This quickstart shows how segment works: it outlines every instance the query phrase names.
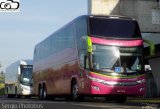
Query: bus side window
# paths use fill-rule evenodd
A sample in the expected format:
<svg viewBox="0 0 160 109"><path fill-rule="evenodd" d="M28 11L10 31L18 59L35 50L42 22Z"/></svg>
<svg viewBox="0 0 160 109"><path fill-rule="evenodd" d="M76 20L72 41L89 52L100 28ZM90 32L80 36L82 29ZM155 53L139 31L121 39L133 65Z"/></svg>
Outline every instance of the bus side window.
<svg viewBox="0 0 160 109"><path fill-rule="evenodd" d="M85 55L84 54L84 50L80 50L79 54L80 58L80 65L83 69L84 67L85 63L84 65L84 59Z"/></svg>

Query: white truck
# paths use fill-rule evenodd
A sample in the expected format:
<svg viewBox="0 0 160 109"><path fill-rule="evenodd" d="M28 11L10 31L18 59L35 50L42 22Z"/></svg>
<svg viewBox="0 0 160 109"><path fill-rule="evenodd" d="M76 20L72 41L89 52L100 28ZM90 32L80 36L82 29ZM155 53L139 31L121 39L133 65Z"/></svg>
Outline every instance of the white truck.
<svg viewBox="0 0 160 109"><path fill-rule="evenodd" d="M33 65L32 60L19 60L15 62L10 65L6 68L5 79L5 88L6 88L5 92L8 98L9 97L17 97L17 98L21 96L30 97L31 97L32 93L32 73Z"/></svg>

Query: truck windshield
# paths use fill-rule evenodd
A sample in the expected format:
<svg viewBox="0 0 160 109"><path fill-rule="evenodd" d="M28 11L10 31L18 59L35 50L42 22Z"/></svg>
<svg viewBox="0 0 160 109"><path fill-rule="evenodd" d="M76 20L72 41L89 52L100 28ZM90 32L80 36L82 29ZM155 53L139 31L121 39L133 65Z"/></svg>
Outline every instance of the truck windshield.
<svg viewBox="0 0 160 109"><path fill-rule="evenodd" d="M117 47L113 46L95 45L94 43L93 48L93 56L92 54L93 69L96 70L102 71L110 73L124 73L128 74L135 73L142 70L143 69L142 62L142 48L138 47L134 47L130 48L126 47Z"/></svg>
<svg viewBox="0 0 160 109"><path fill-rule="evenodd" d="M23 85L27 85L30 86L31 85L32 71L32 65L23 65L22 64L21 69L20 81Z"/></svg>

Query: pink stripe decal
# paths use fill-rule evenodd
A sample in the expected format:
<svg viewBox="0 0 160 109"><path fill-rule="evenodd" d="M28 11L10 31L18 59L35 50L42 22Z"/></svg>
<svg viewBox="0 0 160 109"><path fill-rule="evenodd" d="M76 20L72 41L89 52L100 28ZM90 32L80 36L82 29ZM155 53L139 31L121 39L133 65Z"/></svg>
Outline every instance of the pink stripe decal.
<svg viewBox="0 0 160 109"><path fill-rule="evenodd" d="M142 46L143 44L143 40L117 40L103 39L99 38L91 37L92 43L100 44L109 45L122 46L132 47L133 46Z"/></svg>

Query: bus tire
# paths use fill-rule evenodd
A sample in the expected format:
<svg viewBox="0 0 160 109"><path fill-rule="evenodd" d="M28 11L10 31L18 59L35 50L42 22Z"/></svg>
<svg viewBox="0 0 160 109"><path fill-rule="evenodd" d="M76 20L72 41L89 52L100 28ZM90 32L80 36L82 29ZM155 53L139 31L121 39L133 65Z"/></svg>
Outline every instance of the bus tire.
<svg viewBox="0 0 160 109"><path fill-rule="evenodd" d="M47 98L47 91L45 83L43 86L43 100L46 100Z"/></svg>
<svg viewBox="0 0 160 109"><path fill-rule="evenodd" d="M75 81L73 81L71 89L71 99L74 101L84 101L84 96L80 96L78 93L78 89L79 91L78 87L78 83Z"/></svg>
<svg viewBox="0 0 160 109"><path fill-rule="evenodd" d="M71 96L73 101L77 101L78 99L78 85L76 81L73 81L72 85L71 86Z"/></svg>
<svg viewBox="0 0 160 109"><path fill-rule="evenodd" d="M40 85L39 92L39 99L42 100L46 100L47 98L47 92L45 84L44 83L41 87Z"/></svg>
<svg viewBox="0 0 160 109"><path fill-rule="evenodd" d="M38 96L40 100L43 100L43 88L40 84L38 90Z"/></svg>

